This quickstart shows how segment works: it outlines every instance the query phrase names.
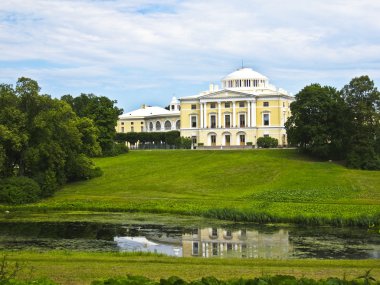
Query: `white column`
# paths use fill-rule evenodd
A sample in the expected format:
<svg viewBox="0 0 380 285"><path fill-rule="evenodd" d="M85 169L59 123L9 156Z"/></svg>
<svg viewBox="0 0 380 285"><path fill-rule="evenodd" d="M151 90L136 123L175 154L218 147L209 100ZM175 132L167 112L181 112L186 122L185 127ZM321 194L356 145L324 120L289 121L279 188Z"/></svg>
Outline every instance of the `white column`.
<svg viewBox="0 0 380 285"><path fill-rule="evenodd" d="M233 103L232 118L232 127L235 128L236 126L236 110L235 101L231 102Z"/></svg>
<svg viewBox="0 0 380 285"><path fill-rule="evenodd" d="M256 127L256 102L252 102L251 106L252 116L251 120L252 122L252 127Z"/></svg>
<svg viewBox="0 0 380 285"><path fill-rule="evenodd" d="M250 113L251 115L251 102L249 101L247 101L247 116L248 114L247 125L249 127L251 127L251 118Z"/></svg>
<svg viewBox="0 0 380 285"><path fill-rule="evenodd" d="M207 102L205 102L204 105L204 128L207 127Z"/></svg>
<svg viewBox="0 0 380 285"><path fill-rule="evenodd" d="M203 128L203 103L200 103L200 124L199 128Z"/></svg>
<svg viewBox="0 0 380 285"><path fill-rule="evenodd" d="M218 128L221 128L221 102L218 102Z"/></svg>

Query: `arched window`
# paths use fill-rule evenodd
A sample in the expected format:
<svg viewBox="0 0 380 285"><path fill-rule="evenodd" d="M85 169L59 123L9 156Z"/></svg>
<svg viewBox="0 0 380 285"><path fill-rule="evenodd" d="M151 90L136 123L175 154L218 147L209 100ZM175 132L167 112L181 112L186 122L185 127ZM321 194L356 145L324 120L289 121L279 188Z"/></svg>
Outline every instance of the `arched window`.
<svg viewBox="0 0 380 285"><path fill-rule="evenodd" d="M156 123L156 131L160 131L161 129L161 124L158 120Z"/></svg>
<svg viewBox="0 0 380 285"><path fill-rule="evenodd" d="M149 126L150 131L153 131L153 123L151 122L150 121Z"/></svg>
<svg viewBox="0 0 380 285"><path fill-rule="evenodd" d="M167 120L167 122L166 120L164 126L165 130L171 130L171 122Z"/></svg>
<svg viewBox="0 0 380 285"><path fill-rule="evenodd" d="M180 120L177 120L176 123L176 129L179 130L180 128Z"/></svg>

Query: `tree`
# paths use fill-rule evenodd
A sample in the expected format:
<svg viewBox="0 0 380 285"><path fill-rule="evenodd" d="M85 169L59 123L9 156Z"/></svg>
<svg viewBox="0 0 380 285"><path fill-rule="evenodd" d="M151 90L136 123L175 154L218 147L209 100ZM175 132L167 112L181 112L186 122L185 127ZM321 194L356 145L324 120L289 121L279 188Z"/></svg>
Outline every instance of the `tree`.
<svg viewBox="0 0 380 285"><path fill-rule="evenodd" d="M114 140L116 132L115 127L117 123L118 117L122 114L123 110L113 106L118 102L103 96L99 97L93 94L82 94L79 96L74 98L70 95L64 95L61 99L71 105L76 114L80 117L86 117L92 119L98 130L99 135L98 138L98 142L101 148L103 155L109 155L112 151L114 147Z"/></svg>
<svg viewBox="0 0 380 285"><path fill-rule="evenodd" d="M341 92L343 98L348 108L347 115L349 118L350 139L347 141L349 149L347 155L347 165L354 168L371 169L380 169L379 135L380 133L380 114L379 110L380 102L380 93L374 85L374 82L367 76L360 76L362 77L353 78L348 85L345 85Z"/></svg>
<svg viewBox="0 0 380 285"><path fill-rule="evenodd" d="M39 94L40 89L37 82L31 79L22 77L17 82L15 89L8 85L0 85L0 178L14 177L9 198L14 194L23 201L20 193L27 191L27 187L23 187L23 177L29 177L38 183L41 191L41 196L50 196L62 185L69 181L92 178L101 174L86 156L100 153L100 148L97 142L97 131L92 121L86 118L79 118L72 109L70 105L63 101Z"/></svg>
<svg viewBox="0 0 380 285"><path fill-rule="evenodd" d="M296 101L290 105L292 115L285 124L289 143L292 145L297 145L304 151L314 156L321 158L342 158L344 151L346 136L346 129L341 126L346 124L344 124L346 108L342 99L335 88L327 86L322 87L318 84L312 84L302 89L296 96Z"/></svg>

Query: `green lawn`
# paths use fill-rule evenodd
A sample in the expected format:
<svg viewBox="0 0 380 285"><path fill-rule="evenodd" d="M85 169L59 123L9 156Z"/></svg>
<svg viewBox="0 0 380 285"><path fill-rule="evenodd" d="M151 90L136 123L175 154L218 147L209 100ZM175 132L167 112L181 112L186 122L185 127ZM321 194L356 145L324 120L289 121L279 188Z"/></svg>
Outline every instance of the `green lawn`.
<svg viewBox="0 0 380 285"><path fill-rule="evenodd" d="M332 277L346 278L350 280L362 275L367 270L373 268L372 273L377 280L380 278L380 260L274 260L252 259L245 260L237 259L180 258L142 254L104 253L89 253L58 251L39 252L27 251L20 251L16 252L0 252L0 256L6 254L11 266L15 262L21 262L23 270L16 276L22 279L47 277L61 284L90 284L94 279L116 277L129 275L142 275L157 280L175 275L188 280L194 280L206 276L214 276L220 279L242 278L252 278L267 275L281 274L318 279Z"/></svg>
<svg viewBox="0 0 380 285"><path fill-rule="evenodd" d="M131 211L193 215L200 215L219 218L266 222L284 222L349 224L364 225L374 222L379 223L380 211L380 171L364 171L348 169L336 163L311 161L293 150L255 150L233 151L179 151L132 151L125 155L109 158L99 158L94 161L105 171L103 176L92 180L68 185L59 191L55 196L40 203L23 206L13 209L44 210L80 210L116 212Z"/></svg>

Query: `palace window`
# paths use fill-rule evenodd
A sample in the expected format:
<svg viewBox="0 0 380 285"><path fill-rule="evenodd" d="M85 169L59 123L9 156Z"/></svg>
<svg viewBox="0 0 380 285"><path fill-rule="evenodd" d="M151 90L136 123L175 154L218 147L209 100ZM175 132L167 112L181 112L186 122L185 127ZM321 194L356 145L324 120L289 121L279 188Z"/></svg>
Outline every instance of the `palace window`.
<svg viewBox="0 0 380 285"><path fill-rule="evenodd" d="M153 123L151 122L150 121L149 126L150 131L153 131Z"/></svg>
<svg viewBox="0 0 380 285"><path fill-rule="evenodd" d="M217 228L212 228L212 237L217 237L218 233L218 232Z"/></svg>
<svg viewBox="0 0 380 285"><path fill-rule="evenodd" d="M191 116L191 126L192 128L196 128L197 126L197 117L195 116Z"/></svg>
<svg viewBox="0 0 380 285"><path fill-rule="evenodd" d="M196 105L194 104L192 104L191 107L192 110L195 110L196 109Z"/></svg>
<svg viewBox="0 0 380 285"><path fill-rule="evenodd" d="M283 107L285 107L285 102L283 102Z"/></svg>
<svg viewBox="0 0 380 285"><path fill-rule="evenodd" d="M121 127L121 132L124 133L124 127Z"/></svg>
<svg viewBox="0 0 380 285"><path fill-rule="evenodd" d="M263 102L263 106L265 107L269 107L269 102Z"/></svg>
<svg viewBox="0 0 380 285"><path fill-rule="evenodd" d="M225 104L225 108L230 108L230 102L226 102Z"/></svg>
<svg viewBox="0 0 380 285"><path fill-rule="evenodd" d="M177 120L176 123L176 129L179 130L180 128L180 120Z"/></svg>
<svg viewBox="0 0 380 285"><path fill-rule="evenodd" d="M245 145L245 135L241 135L239 136L240 140L240 145Z"/></svg>
<svg viewBox="0 0 380 285"><path fill-rule="evenodd" d="M212 255L214 256L218 256L218 243L212 243Z"/></svg>
<svg viewBox="0 0 380 285"><path fill-rule="evenodd" d="M269 134L264 134L263 137L270 137Z"/></svg>
<svg viewBox="0 0 380 285"><path fill-rule="evenodd" d="M175 109L175 105L171 105L171 110L174 110Z"/></svg>
<svg viewBox="0 0 380 285"><path fill-rule="evenodd" d="M270 114L266 113L264 114L263 115L263 125L265 126L269 126L270 124Z"/></svg>
<svg viewBox="0 0 380 285"><path fill-rule="evenodd" d="M134 122L131 122L131 125L134 125Z"/></svg>
<svg viewBox="0 0 380 285"><path fill-rule="evenodd" d="M245 114L241 114L239 115L240 127L245 127Z"/></svg>
<svg viewBox="0 0 380 285"><path fill-rule="evenodd" d="M211 115L210 118L211 128L216 128L216 116L215 115Z"/></svg>
<svg viewBox="0 0 380 285"><path fill-rule="evenodd" d="M216 108L216 104L214 103L210 103L210 107L211 109L215 109Z"/></svg>
<svg viewBox="0 0 380 285"><path fill-rule="evenodd" d="M144 124L144 122L141 122L141 124Z"/></svg>
<svg viewBox="0 0 380 285"><path fill-rule="evenodd" d="M216 135L211 135L211 145L214 146L216 145Z"/></svg>
<svg viewBox="0 0 380 285"><path fill-rule="evenodd" d="M144 127L142 125L141 127L141 132L145 131L144 130Z"/></svg>
<svg viewBox="0 0 380 285"><path fill-rule="evenodd" d="M239 107L245 107L245 102L239 102Z"/></svg>
<svg viewBox="0 0 380 285"><path fill-rule="evenodd" d="M161 130L161 124L158 120L156 123L156 130L159 131Z"/></svg>
<svg viewBox="0 0 380 285"><path fill-rule="evenodd" d="M225 115L225 126L226 128L230 128L231 126L230 115L228 114L229 115Z"/></svg>
<svg viewBox="0 0 380 285"><path fill-rule="evenodd" d="M124 125L124 122L121 122L121 125Z"/></svg>
<svg viewBox="0 0 380 285"><path fill-rule="evenodd" d="M225 135L225 145L228 146L230 145L231 138L230 135Z"/></svg>
<svg viewBox="0 0 380 285"><path fill-rule="evenodd" d="M131 132L134 132L134 127L132 125L131 130Z"/></svg>
<svg viewBox="0 0 380 285"><path fill-rule="evenodd" d="M196 136L192 136L192 143L195 144L197 143L197 137ZM197 233L198 235L198 231L197 229Z"/></svg>
<svg viewBox="0 0 380 285"><path fill-rule="evenodd" d="M227 245L227 252L231 252L232 250L232 245L233 244L229 243Z"/></svg>
<svg viewBox="0 0 380 285"><path fill-rule="evenodd" d="M171 122L167 120L167 122L166 120L164 126L165 130L171 130Z"/></svg>
<svg viewBox="0 0 380 285"><path fill-rule="evenodd" d="M198 255L199 253L199 243L197 242L193 242L192 253L194 255Z"/></svg>

